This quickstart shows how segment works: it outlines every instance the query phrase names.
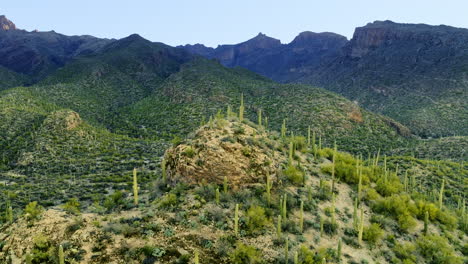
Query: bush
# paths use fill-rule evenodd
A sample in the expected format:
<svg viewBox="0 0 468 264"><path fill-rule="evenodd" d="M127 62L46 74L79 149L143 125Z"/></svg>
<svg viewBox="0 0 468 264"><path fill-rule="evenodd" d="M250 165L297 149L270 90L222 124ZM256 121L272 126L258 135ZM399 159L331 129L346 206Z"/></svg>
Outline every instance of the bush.
<svg viewBox="0 0 468 264"><path fill-rule="evenodd" d="M374 204L373 209L377 212L389 216L393 216L398 222L400 227L403 231L407 231L416 226L416 221L413 216L418 212L417 208L411 201L410 197L407 195L392 195L392 196L380 199Z"/></svg>
<svg viewBox="0 0 468 264"><path fill-rule="evenodd" d="M263 260L263 254L260 252L255 248L251 246L246 245L240 242L236 244L236 249L229 254L229 256L231 263L236 264L258 264L265 263Z"/></svg>
<svg viewBox="0 0 468 264"><path fill-rule="evenodd" d="M71 198L68 202L63 205L62 207L67 213L74 214L79 214L80 212L80 208L79 210L80 204L76 198Z"/></svg>
<svg viewBox="0 0 468 264"><path fill-rule="evenodd" d="M405 243L397 243L393 250L397 257L402 260L408 260L414 263L417 261L416 252L416 246L413 244L409 242L405 242Z"/></svg>
<svg viewBox="0 0 468 264"><path fill-rule="evenodd" d="M158 202L157 205L158 208L168 208L173 207L178 204L177 196L173 193L169 193L162 197L161 198Z"/></svg>
<svg viewBox="0 0 468 264"><path fill-rule="evenodd" d="M262 230L269 222L265 214L265 210L263 207L257 206L251 206L247 212L247 227L250 233L255 233Z"/></svg>
<svg viewBox="0 0 468 264"><path fill-rule="evenodd" d="M283 173L291 183L298 185L303 183L304 175L304 174L301 170L297 168L293 165L292 164L288 164L286 169L282 171L284 172Z"/></svg>
<svg viewBox="0 0 468 264"><path fill-rule="evenodd" d="M379 224L373 223L371 225L364 228L363 235L363 240L367 241L371 246L374 246L379 243L385 233L382 229Z"/></svg>
<svg viewBox="0 0 468 264"><path fill-rule="evenodd" d="M456 256L454 249L451 247L446 238L436 235L427 235L419 238L416 242L418 249L420 253L427 261L427 263L436 264L450 263L451 264L462 264L463 262L461 257Z"/></svg>
<svg viewBox="0 0 468 264"><path fill-rule="evenodd" d="M379 179L376 184L377 184L376 189L382 196L390 196L394 194L398 194L403 188L403 186L400 182L398 177L388 177L390 178L386 180L382 178Z"/></svg>
<svg viewBox="0 0 468 264"><path fill-rule="evenodd" d="M33 201L35 202L30 202L25 208L25 212L27 220L30 221L38 220L43 210L43 207L39 205L38 205L37 201Z"/></svg>

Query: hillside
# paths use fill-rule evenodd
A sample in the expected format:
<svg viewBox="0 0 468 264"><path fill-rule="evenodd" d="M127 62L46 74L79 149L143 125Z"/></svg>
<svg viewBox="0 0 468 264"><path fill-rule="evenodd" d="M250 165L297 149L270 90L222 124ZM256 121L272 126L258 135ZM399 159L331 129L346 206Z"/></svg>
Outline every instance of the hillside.
<svg viewBox="0 0 468 264"><path fill-rule="evenodd" d="M425 195L424 186L413 180L412 173L407 176L386 166L394 161L375 156L369 160L360 160L349 154L316 145L308 145L305 139L283 136L275 132L267 132L263 127L245 120L241 123L235 113L231 113L228 118L219 116L197 130L189 137L166 151L163 170L154 181L152 189L140 189L138 196L131 194L132 185L122 185L119 195L110 195L88 207L72 199L62 206L45 211L33 203L28 205L24 214L15 206L12 218L8 215L0 229L0 261L10 260L14 263L30 260L34 263L56 263L62 254L65 262L86 263L236 263L373 263L461 263L466 262L467 228L465 205L456 207L436 197ZM452 189L453 184L449 183L443 197ZM225 166L225 172L215 171L219 166ZM192 174L191 167L197 172L205 170L206 173ZM466 165L463 169L466 176Z"/></svg>
<svg viewBox="0 0 468 264"><path fill-rule="evenodd" d="M263 118L267 120L269 128L279 130L282 125L284 118L289 132L305 135L310 125L312 131L323 138L323 145L331 146L334 141L347 150L366 154L370 151L385 150L398 146L404 146L411 134L407 128L390 119L365 111L346 99L322 89L305 85L283 85L273 82L240 68L232 69L225 68L213 61L202 59L197 59L184 65L179 72L170 76L148 97L130 106L123 108L120 112L120 122L115 124L117 132L131 131L131 135L169 138L175 135L183 137L196 128L201 122L206 121L220 110L225 111L228 105L234 110L239 108L241 93L244 97L246 112L246 116L253 120L257 119L258 111L261 110Z"/></svg>
<svg viewBox="0 0 468 264"><path fill-rule="evenodd" d="M160 157L166 145L164 142L130 138L126 136L113 134L102 128L93 127L81 118L78 113L41 100L34 94L25 88L18 88L0 92L0 146L1 151L0 168L0 183L2 190L0 197L0 204L4 205L7 199L13 199L12 204L16 207L22 207L30 201L35 200L41 201L42 205L50 206L65 201L70 197L78 197L89 202L113 191L115 187L126 183L125 177L129 174L134 167L141 167L143 181L150 180L158 166Z"/></svg>
<svg viewBox="0 0 468 264"><path fill-rule="evenodd" d="M356 29L352 39L348 41L343 37L329 33L301 33L295 40L288 44L282 44L271 40L267 43L277 43L266 46L257 37L246 42L234 45L222 45L213 50L207 49L200 46L183 46L190 51L211 58L215 58L228 67L241 66L278 81L306 83L325 88L343 95L366 109L386 115L400 122L422 137L461 136L467 134L466 117L468 113L467 99L468 44L468 29L457 28L446 26L432 26L421 24L402 24L389 21L377 21Z"/></svg>

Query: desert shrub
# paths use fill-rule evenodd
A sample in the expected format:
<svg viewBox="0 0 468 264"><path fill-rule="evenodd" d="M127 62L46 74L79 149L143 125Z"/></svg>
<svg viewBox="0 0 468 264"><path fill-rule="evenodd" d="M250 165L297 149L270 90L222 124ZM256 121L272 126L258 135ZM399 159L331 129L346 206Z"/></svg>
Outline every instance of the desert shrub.
<svg viewBox="0 0 468 264"><path fill-rule="evenodd" d="M70 234L74 233L75 232L80 229L83 225L83 219L80 217L75 217L72 222L71 224L66 227L66 232Z"/></svg>
<svg viewBox="0 0 468 264"><path fill-rule="evenodd" d="M375 201L381 198L380 194L374 189L369 187L365 187L364 190L364 197L363 195L364 200L369 201Z"/></svg>
<svg viewBox="0 0 468 264"><path fill-rule="evenodd" d="M363 236L363 240L368 242L371 246L374 246L379 243L385 233L383 229L381 228L379 224L375 223L372 223L372 224L366 227L364 227Z"/></svg>
<svg viewBox="0 0 468 264"><path fill-rule="evenodd" d="M397 243L393 249L393 250L397 257L403 261L406 260L410 261L414 264L417 260L417 256L416 247L413 243L407 242L403 242L405 243Z"/></svg>
<svg viewBox="0 0 468 264"><path fill-rule="evenodd" d="M403 231L407 231L416 226L416 221L413 216L417 213L417 209L415 205L411 201L410 197L407 195L392 195L392 196L379 199L373 206L373 209L377 212L385 215L394 217L398 222L400 227Z"/></svg>
<svg viewBox="0 0 468 264"><path fill-rule="evenodd" d="M263 260L263 254L255 248L252 246L246 245L240 242L238 242L235 249L229 255L229 256L231 263L236 264L258 264L265 263Z"/></svg>
<svg viewBox="0 0 468 264"><path fill-rule="evenodd" d="M79 201L75 198L71 198L70 200L65 203L62 207L67 213L74 214L79 214L80 212L80 205Z"/></svg>
<svg viewBox="0 0 468 264"><path fill-rule="evenodd" d="M303 136L294 136L289 139L290 143L291 141L295 147L296 150L298 150L302 151L307 145L307 141L305 137Z"/></svg>
<svg viewBox="0 0 468 264"><path fill-rule="evenodd" d="M247 227L250 233L255 233L262 230L269 222L268 219L265 214L265 210L263 207L257 206L251 206L247 212Z"/></svg>
<svg viewBox="0 0 468 264"><path fill-rule="evenodd" d="M427 211L429 216L429 220L434 221L437 217L439 213L439 208L433 203L428 202L421 200L417 200L415 203L417 210L417 218L421 220L424 220L425 216L425 212Z"/></svg>
<svg viewBox="0 0 468 264"><path fill-rule="evenodd" d="M186 148L185 149L182 154L185 156L187 156L189 158L193 158L195 156L195 152L193 148L190 146L189 146Z"/></svg>
<svg viewBox="0 0 468 264"><path fill-rule="evenodd" d="M177 196L173 193L169 193L160 198L160 199L157 203L157 207L160 208L167 208L174 207L177 205L178 201Z"/></svg>
<svg viewBox="0 0 468 264"><path fill-rule="evenodd" d="M106 197L105 201L104 202L104 207L109 211L121 206L124 204L124 195L122 191L117 191L112 194Z"/></svg>
<svg viewBox="0 0 468 264"><path fill-rule="evenodd" d="M324 221L323 226L324 232L329 235L333 235L337 234L338 230L338 224L335 222L333 222L328 219Z"/></svg>
<svg viewBox="0 0 468 264"><path fill-rule="evenodd" d="M405 213L406 214L400 214L397 216L397 220L400 228L402 231L408 231L414 228L417 224L415 218L410 215Z"/></svg>
<svg viewBox="0 0 468 264"><path fill-rule="evenodd" d="M454 249L450 245L446 238L436 235L427 235L425 236L421 236L416 242L418 250L428 263L433 264L441 264L445 263L456 264L462 264L463 262L462 258L457 256Z"/></svg>
<svg viewBox="0 0 468 264"><path fill-rule="evenodd" d="M317 263L316 260L316 255L314 251L308 249L306 246L302 245L299 250L298 257L298 259L299 263L304 264L312 264Z"/></svg>
<svg viewBox="0 0 468 264"><path fill-rule="evenodd" d="M458 223L458 220L456 216L451 212L447 210L439 210L439 212L437 215L437 220L451 230L457 227Z"/></svg>
<svg viewBox="0 0 468 264"><path fill-rule="evenodd" d="M27 220L30 221L38 220L43 211L43 207L39 205L38 205L37 201L32 201L34 202L31 202L27 205L26 206L24 211L26 215L25 215Z"/></svg>
<svg viewBox="0 0 468 264"><path fill-rule="evenodd" d="M377 182L376 190L383 196L390 196L394 194L398 194L403 188L403 186L400 181L398 177L394 176L393 178L389 176L387 180L383 179L385 178L380 178Z"/></svg>
<svg viewBox="0 0 468 264"><path fill-rule="evenodd" d="M291 183L298 185L303 183L304 173L299 169L295 166L291 164L288 164L285 170L283 170L283 173Z"/></svg>

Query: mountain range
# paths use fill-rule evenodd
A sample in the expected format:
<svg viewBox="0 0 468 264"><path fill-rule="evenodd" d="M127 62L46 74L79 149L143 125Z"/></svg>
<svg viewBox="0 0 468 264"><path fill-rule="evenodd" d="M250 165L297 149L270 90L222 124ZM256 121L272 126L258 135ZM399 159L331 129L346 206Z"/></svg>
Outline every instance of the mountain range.
<svg viewBox="0 0 468 264"><path fill-rule="evenodd" d="M344 37L333 33L320 33L304 32L298 35L291 43L281 44L279 40L261 34L243 43L232 45L221 45L216 48L208 48L200 44L180 46L192 53L215 59L227 67L243 67L279 82L288 83L302 83L320 86L343 95L367 109L389 116L407 126L415 133L423 137L434 137L458 135L466 135L468 130L466 119L468 112L467 100L468 82L467 78L468 66L468 29L420 24L403 24L390 21L376 21L356 29L352 39L348 40Z"/></svg>

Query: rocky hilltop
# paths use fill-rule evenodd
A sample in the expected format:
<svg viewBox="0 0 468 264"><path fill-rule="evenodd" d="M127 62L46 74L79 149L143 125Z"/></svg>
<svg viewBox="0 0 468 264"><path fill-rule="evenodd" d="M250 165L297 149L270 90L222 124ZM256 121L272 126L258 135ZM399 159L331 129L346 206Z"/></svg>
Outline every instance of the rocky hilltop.
<svg viewBox="0 0 468 264"><path fill-rule="evenodd" d="M8 19L3 15L0 15L0 31L17 30L16 26L13 22Z"/></svg>

